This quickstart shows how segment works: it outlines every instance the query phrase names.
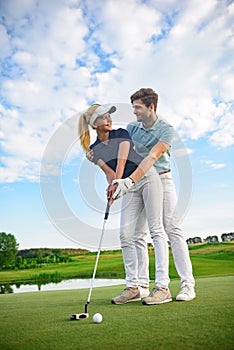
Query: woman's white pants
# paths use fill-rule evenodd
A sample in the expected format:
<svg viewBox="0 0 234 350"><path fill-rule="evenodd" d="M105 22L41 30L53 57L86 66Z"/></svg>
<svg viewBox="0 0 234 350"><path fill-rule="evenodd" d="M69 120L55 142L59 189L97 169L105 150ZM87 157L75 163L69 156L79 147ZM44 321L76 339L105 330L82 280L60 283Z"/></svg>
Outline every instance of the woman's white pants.
<svg viewBox="0 0 234 350"><path fill-rule="evenodd" d="M128 287L149 286L149 262L147 244L147 232L149 231L154 244L156 260L155 258L156 281L158 286L165 287L169 285L168 268L169 261L168 256L168 246L167 237L164 231L162 221L163 196L161 180L153 168L148 171L146 175L139 180L123 198L122 205L120 231L120 238L123 257L126 275L126 284Z"/></svg>

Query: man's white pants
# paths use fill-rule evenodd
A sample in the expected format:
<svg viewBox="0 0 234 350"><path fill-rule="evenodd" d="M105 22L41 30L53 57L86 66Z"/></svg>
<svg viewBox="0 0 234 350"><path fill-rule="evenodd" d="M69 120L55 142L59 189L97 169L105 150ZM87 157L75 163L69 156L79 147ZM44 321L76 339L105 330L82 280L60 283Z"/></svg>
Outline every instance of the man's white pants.
<svg viewBox="0 0 234 350"><path fill-rule="evenodd" d="M160 175L160 177L163 189L163 223L166 234L167 233L170 243L172 251L175 266L178 274L180 278L181 286L186 285L191 286L195 286L195 281L193 276L191 260L190 259L188 247L183 233L179 225L179 221L177 215L176 209L177 205L177 195L171 171L170 172Z"/></svg>
<svg viewBox="0 0 234 350"><path fill-rule="evenodd" d="M185 238L181 229L179 226L178 219L176 211L177 203L177 196L175 187L171 172L160 175L161 182L163 190L163 225L169 239L172 251L175 266L178 274L180 278L181 286L187 285L194 287L195 281L193 276L191 260L190 259L188 247ZM139 266L138 265L139 275L138 273L140 286L142 281L146 279L142 276L148 276L148 271L145 264L140 262L146 258L146 252L143 247L143 243L141 244L136 244L137 253ZM156 271L156 277L155 281L157 286L168 287L169 279L168 280L168 284L162 285L158 279L157 270ZM146 235L140 235L146 240ZM156 257L157 259L157 250L155 252Z"/></svg>
<svg viewBox="0 0 234 350"><path fill-rule="evenodd" d="M156 281L157 285L163 287L167 287L169 283L168 270L168 266L169 262L167 237L164 231L162 221L163 196L162 189L162 184L156 171L153 168L148 171L146 175L139 180L123 198L122 205L120 232L120 238L126 276L126 284L128 287L149 286L149 262L146 236L149 228L150 234L154 244L156 259L155 258Z"/></svg>

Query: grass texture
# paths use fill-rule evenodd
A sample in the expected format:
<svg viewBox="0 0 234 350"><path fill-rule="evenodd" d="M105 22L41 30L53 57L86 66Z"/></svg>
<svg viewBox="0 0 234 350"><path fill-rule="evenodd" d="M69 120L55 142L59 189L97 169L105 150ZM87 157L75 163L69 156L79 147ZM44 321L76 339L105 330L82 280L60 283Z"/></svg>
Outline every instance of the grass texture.
<svg viewBox="0 0 234 350"><path fill-rule="evenodd" d="M197 298L190 302L176 302L175 297L180 288L178 276L173 263L172 256L170 256L170 274L171 280L170 287L173 297L173 302L161 305L144 306L140 301L123 305L112 305L110 299L122 292L123 286L94 288L88 310L90 318L78 321L70 321L70 314L84 312L84 307L88 294L88 289L76 290L21 293L0 295L0 350L7 350L74 350L78 349L91 350L123 350L146 350L150 349L169 350L228 350L234 348L233 322L234 308L234 258L234 243L222 243L217 245L196 245L190 247L190 254L196 279L196 286ZM75 256L71 263L60 265L43 267L37 270L13 271L0 271L0 281L29 280L31 276L56 274L64 277L91 277L96 257L95 253L83 256ZM124 278L122 256L120 252L102 252L99 262L97 274L98 278ZM103 314L103 320L102 324L93 324L92 317L97 311ZM150 257L150 276L154 280L154 258L153 251L149 251Z"/></svg>
<svg viewBox="0 0 234 350"><path fill-rule="evenodd" d="M179 289L179 280L173 280L169 286L173 295L173 302L161 305L144 306L141 302L135 302L122 305L112 305L109 300L122 290L122 286L94 288L88 310L90 318L78 321L70 321L70 314L84 312L84 305L87 299L88 289L65 291L52 291L0 295L0 350L49 350L60 349L67 350L71 349L104 350L134 349L139 350L157 349L162 350L204 350L226 350L233 349L234 342L233 327L234 297L233 298L234 276L220 276L218 277L196 278L196 285L197 298L189 302L176 302L175 297ZM93 324L92 317L97 311L103 314L103 320L102 324Z"/></svg>

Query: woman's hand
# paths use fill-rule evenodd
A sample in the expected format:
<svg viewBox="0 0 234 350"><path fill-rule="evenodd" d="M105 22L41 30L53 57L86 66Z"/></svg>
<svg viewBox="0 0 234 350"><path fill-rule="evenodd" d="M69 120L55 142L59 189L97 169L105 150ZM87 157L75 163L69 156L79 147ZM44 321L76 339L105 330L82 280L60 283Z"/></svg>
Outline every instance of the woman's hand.
<svg viewBox="0 0 234 350"><path fill-rule="evenodd" d="M114 201L114 199L112 197L114 192L116 191L117 185L114 185L110 184L107 189L106 191L107 197L108 200L110 205L112 205Z"/></svg>

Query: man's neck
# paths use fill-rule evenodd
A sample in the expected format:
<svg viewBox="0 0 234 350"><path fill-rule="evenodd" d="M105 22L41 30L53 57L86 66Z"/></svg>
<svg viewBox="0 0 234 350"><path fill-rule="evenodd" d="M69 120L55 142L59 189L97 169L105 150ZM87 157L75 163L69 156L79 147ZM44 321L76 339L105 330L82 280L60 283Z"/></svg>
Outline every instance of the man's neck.
<svg viewBox="0 0 234 350"><path fill-rule="evenodd" d="M157 120L158 118L156 114L157 113L152 113L146 121L142 123L145 129L148 129L152 127Z"/></svg>

